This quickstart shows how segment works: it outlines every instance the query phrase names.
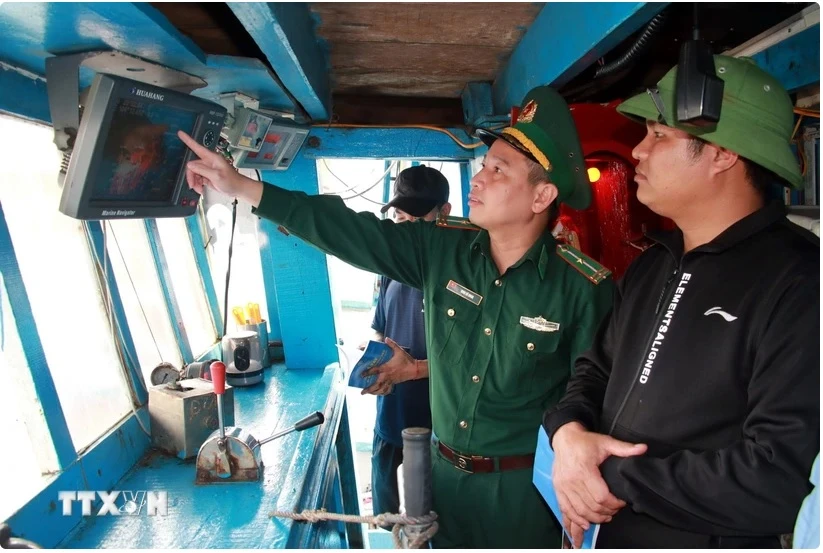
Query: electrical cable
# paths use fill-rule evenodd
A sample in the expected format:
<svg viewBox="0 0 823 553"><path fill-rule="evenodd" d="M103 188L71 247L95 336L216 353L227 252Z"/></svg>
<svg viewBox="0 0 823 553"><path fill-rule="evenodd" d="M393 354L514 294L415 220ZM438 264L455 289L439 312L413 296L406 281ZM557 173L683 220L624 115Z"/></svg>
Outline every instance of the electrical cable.
<svg viewBox="0 0 823 553"><path fill-rule="evenodd" d="M653 42L652 39L657 35L664 24L668 14L664 11L655 16L648 24L642 33L630 48L622 55L613 62L603 65L596 70L594 74L593 79L605 77L616 73L623 69L638 56L648 49Z"/></svg>
<svg viewBox="0 0 823 553"><path fill-rule="evenodd" d="M364 190L358 193L348 197L341 197L341 199L345 201L359 197L369 202L383 207L385 203L374 201L362 195L365 194L383 182L385 178L397 164L397 161L391 163L389 167L382 174L375 183L369 186ZM332 171L326 163L325 159L323 159L324 166L332 176L347 188L341 192L335 191L323 193L323 195L340 195L342 192L351 191L359 185L350 186Z"/></svg>
<svg viewBox="0 0 823 553"><path fill-rule="evenodd" d="M232 216L232 222L231 233L228 251L227 269L226 276L226 281L224 297L224 302L223 325L221 339L226 336L227 326L228 303L230 278L231 270L231 263L233 252L233 242L236 224L237 208L238 201L236 197L232 203L233 207Z"/></svg>

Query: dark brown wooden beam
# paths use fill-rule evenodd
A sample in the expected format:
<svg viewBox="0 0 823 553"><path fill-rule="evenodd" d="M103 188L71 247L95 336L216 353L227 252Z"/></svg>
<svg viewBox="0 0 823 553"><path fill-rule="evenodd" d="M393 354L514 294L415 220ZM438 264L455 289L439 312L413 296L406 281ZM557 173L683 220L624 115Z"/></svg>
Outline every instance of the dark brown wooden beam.
<svg viewBox="0 0 823 553"><path fill-rule="evenodd" d="M418 124L440 126L455 126L464 124L460 98L430 98L387 96L365 96L344 94L333 96L333 123L377 125L395 125Z"/></svg>

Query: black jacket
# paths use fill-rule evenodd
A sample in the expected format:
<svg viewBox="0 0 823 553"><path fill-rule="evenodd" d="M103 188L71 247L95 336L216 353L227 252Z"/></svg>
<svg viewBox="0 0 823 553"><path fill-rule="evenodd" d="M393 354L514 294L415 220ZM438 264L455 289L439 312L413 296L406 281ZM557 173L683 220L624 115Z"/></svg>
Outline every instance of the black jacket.
<svg viewBox="0 0 823 553"><path fill-rule="evenodd" d="M597 547L777 547L778 534L791 533L803 498L810 492L809 473L819 448L820 380L819 239L787 220L783 206L774 203L737 222L710 243L684 254L680 231L664 234L632 264L616 288L613 312L601 326L592 349L578 359L563 401L544 415L544 426L550 438L561 425L574 420L591 429L626 441L649 444L647 455L628 458L611 457L599 467L611 491L629 504L600 529Z"/></svg>

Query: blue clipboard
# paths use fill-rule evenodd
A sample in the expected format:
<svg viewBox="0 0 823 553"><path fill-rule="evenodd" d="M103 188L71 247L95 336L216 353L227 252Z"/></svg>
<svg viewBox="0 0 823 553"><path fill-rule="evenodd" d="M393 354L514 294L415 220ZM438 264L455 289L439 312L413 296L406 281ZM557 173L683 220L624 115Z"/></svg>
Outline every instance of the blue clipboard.
<svg viewBox="0 0 823 553"><path fill-rule="evenodd" d="M365 389L372 385L376 382L377 376L364 377L363 372L385 363L391 359L393 355L393 351L388 345L383 342L371 341L370 340L363 354L352 370L349 379L348 386Z"/></svg>
<svg viewBox="0 0 823 553"><path fill-rule="evenodd" d="M538 434L538 440L533 473L533 483L547 503L558 521L562 523L562 515L553 485L552 476L553 463L555 458L545 430L541 425ZM584 533L581 549L594 549L599 531L601 525L597 524L589 527ZM563 533L568 536L564 527Z"/></svg>

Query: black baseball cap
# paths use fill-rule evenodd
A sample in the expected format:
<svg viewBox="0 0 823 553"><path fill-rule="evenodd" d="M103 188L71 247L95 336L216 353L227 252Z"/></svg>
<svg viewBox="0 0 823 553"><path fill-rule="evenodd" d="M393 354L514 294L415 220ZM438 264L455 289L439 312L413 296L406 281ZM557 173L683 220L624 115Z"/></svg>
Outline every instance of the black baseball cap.
<svg viewBox="0 0 823 553"><path fill-rule="evenodd" d="M448 202L449 194L449 183L445 176L439 171L424 165L420 165L405 169L397 177L395 183L395 195L390 202L381 208L381 212L385 213L391 207L401 210L414 217L423 217L435 208Z"/></svg>

